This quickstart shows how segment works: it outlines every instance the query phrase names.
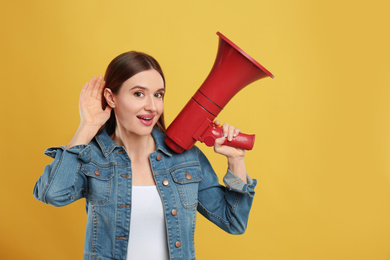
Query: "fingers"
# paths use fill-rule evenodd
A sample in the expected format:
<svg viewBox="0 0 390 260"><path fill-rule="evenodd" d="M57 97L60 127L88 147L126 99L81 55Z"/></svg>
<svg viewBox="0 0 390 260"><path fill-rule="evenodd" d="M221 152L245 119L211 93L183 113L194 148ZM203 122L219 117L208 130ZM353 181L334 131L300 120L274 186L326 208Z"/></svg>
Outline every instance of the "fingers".
<svg viewBox="0 0 390 260"><path fill-rule="evenodd" d="M216 149L222 146L225 140L225 137L223 137L215 139L214 148Z"/></svg>
<svg viewBox="0 0 390 260"><path fill-rule="evenodd" d="M241 132L240 128L236 128L235 127L233 136L235 137Z"/></svg>
<svg viewBox="0 0 390 260"><path fill-rule="evenodd" d="M85 95L86 97L90 97L100 99L102 98L103 93L105 86L105 81L104 81L102 76L96 77L97 76L93 76L89 83L87 82L83 87L81 93L81 95Z"/></svg>
<svg viewBox="0 0 390 260"><path fill-rule="evenodd" d="M89 85L88 81L87 83L84 84L81 91L80 95L80 99L85 95L85 91L86 92Z"/></svg>
<svg viewBox="0 0 390 260"><path fill-rule="evenodd" d="M246 151L242 149L229 146L229 142L231 141L241 133L240 129L228 124L229 123L224 123L221 127L219 121L214 122L216 126L220 126L222 129L222 137L216 139L214 145L214 151L219 154L226 156L229 158L244 157ZM226 141L227 138L227 143Z"/></svg>
<svg viewBox="0 0 390 260"><path fill-rule="evenodd" d="M92 96L98 98L100 93L100 97L101 95L101 90L100 92L102 82L103 80L102 76L100 76L97 78L94 76L91 81L91 83L93 82Z"/></svg>
<svg viewBox="0 0 390 260"><path fill-rule="evenodd" d="M229 123L224 123L222 126L223 137L228 139L228 141L232 141L234 137L235 137L242 131L238 128L235 128L234 126L227 124ZM215 123L217 126L220 125L219 121L216 121Z"/></svg>
<svg viewBox="0 0 390 260"><path fill-rule="evenodd" d="M96 97L101 98L103 97L103 92L105 87L106 81L105 83L104 79L100 85L99 92L98 91L98 96Z"/></svg>
<svg viewBox="0 0 390 260"><path fill-rule="evenodd" d="M88 86L87 90L92 91L93 91L97 80L96 76L93 76L88 85Z"/></svg>
<svg viewBox="0 0 390 260"><path fill-rule="evenodd" d="M224 137L227 137L228 141L231 141L233 139L234 135L234 126L230 125L226 123L225 122L222 126Z"/></svg>
<svg viewBox="0 0 390 260"><path fill-rule="evenodd" d="M84 85L82 89L80 97L81 96L89 97L91 96L93 91L94 91L95 83L96 85L96 80L97 80L95 76L93 76L91 80Z"/></svg>

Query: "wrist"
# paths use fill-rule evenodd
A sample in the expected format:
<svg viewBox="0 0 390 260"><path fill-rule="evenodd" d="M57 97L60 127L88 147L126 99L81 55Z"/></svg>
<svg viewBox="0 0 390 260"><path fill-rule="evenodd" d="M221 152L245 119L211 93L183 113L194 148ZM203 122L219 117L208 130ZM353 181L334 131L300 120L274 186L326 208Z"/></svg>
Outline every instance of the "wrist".
<svg viewBox="0 0 390 260"><path fill-rule="evenodd" d="M96 135L100 128L100 126L95 125L91 124L81 123L78 128L77 131L77 133L85 138L90 139L92 140L95 135Z"/></svg>
<svg viewBox="0 0 390 260"><path fill-rule="evenodd" d="M228 157L228 166L229 170L244 181L244 183L247 183L246 172L245 162L244 157Z"/></svg>
<svg viewBox="0 0 390 260"><path fill-rule="evenodd" d="M78 129L93 130L97 129L98 131L102 125L103 124L98 124L90 122L88 122L81 120L79 125Z"/></svg>
<svg viewBox="0 0 390 260"><path fill-rule="evenodd" d="M236 157L227 157L228 163L229 164L241 164L245 162L245 157L238 156Z"/></svg>
<svg viewBox="0 0 390 260"><path fill-rule="evenodd" d="M99 127L92 125L91 125L80 123L80 124L75 134L70 142L66 147L66 149L68 149L76 145L88 144L95 136L97 133L99 129Z"/></svg>

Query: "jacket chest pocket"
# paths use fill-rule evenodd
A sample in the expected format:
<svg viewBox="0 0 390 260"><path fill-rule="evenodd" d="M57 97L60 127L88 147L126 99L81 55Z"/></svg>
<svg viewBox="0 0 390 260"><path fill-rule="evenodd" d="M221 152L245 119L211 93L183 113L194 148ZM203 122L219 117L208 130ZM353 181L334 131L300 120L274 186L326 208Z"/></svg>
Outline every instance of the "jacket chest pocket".
<svg viewBox="0 0 390 260"><path fill-rule="evenodd" d="M198 189L199 183L202 178L199 167L188 167L186 168L181 168L176 170L171 173L173 179L176 184L182 204L186 208L193 208L197 207L198 201Z"/></svg>
<svg viewBox="0 0 390 260"><path fill-rule="evenodd" d="M110 198L111 189L112 183L112 178L114 175L114 166L110 165L102 165L93 162L86 164L82 165L81 171L88 177L88 193L87 197L88 201L94 204L104 204L108 202Z"/></svg>

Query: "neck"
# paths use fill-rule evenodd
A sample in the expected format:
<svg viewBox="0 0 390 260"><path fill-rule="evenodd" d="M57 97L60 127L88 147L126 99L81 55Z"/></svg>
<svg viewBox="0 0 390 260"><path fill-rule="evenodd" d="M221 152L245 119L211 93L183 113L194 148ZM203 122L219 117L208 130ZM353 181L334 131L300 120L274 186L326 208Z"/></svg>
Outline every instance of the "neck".
<svg viewBox="0 0 390 260"><path fill-rule="evenodd" d="M142 136L133 133L126 130L118 125L115 130L114 134L111 135L112 140L121 146L125 147L127 152L132 160L137 160L142 159L149 156L149 154L155 151L155 144L153 136L150 134Z"/></svg>

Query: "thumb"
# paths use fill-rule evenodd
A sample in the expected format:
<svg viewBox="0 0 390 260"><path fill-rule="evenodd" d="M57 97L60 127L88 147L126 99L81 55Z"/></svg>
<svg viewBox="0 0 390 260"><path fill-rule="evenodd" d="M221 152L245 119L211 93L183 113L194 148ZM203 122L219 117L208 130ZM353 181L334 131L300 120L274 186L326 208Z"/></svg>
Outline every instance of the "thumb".
<svg viewBox="0 0 390 260"><path fill-rule="evenodd" d="M214 146L217 147L221 147L225 141L226 139L226 137L222 136L224 137L222 137L215 139L215 143Z"/></svg>

